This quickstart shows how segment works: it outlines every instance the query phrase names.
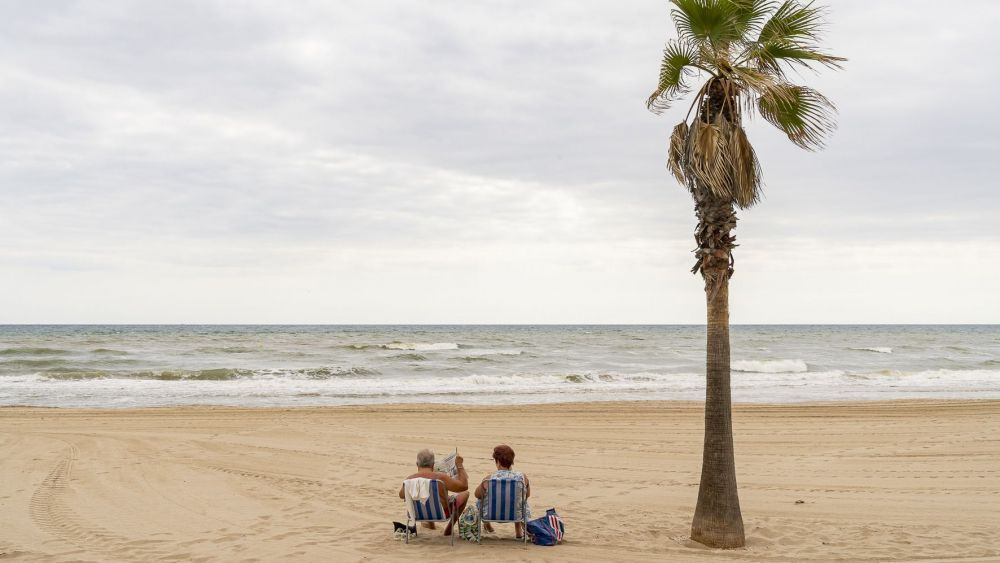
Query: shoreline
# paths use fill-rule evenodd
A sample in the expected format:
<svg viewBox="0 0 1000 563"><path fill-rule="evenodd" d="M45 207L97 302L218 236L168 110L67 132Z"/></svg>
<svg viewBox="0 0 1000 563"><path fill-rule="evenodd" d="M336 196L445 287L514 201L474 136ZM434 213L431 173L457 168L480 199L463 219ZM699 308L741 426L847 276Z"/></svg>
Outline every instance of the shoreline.
<svg viewBox="0 0 1000 563"><path fill-rule="evenodd" d="M608 400L496 404L425 402L370 403L358 404L282 406L263 405L259 406L241 406L221 404L185 404L154 406L90 407L73 407L34 405L0 405L0 413L38 410L71 413L138 413L177 410L194 410L242 412L269 411L280 412L342 410L395 410L406 411L436 409L451 411L510 409L569 409L591 405L605 407L649 405L654 406L703 407L704 400L665 400L661 399L633 400L612 399ZM886 406L903 407L992 404L1000 408L1000 398L969 399L965 398L930 398L922 399L901 398L895 399L828 401L768 402L732 402L733 411L749 409L778 408L845 407L853 408Z"/></svg>
<svg viewBox="0 0 1000 563"><path fill-rule="evenodd" d="M121 409L0 408L0 446L6 454L0 465L0 556L30 561L196 559L205 561L342 560L410 561L414 559L519 560L542 558L557 562L624 560L710 560L761 561L816 560L889 561L1000 558L995 521L1000 494L1000 400L907 400L853 403L733 405L736 458L747 547L731 551L709 550L688 540L700 472L704 404L697 401L650 401L484 406L410 404L280 408L195 406ZM474 483L490 470L489 454L496 443L510 443L518 454L514 465L530 476L534 511L556 507L568 526L565 545L523 548L503 525L480 546L423 532L408 546L392 538L390 522L403 518L403 503L395 496L400 480L410 473L416 451L428 446L442 452L458 447Z"/></svg>

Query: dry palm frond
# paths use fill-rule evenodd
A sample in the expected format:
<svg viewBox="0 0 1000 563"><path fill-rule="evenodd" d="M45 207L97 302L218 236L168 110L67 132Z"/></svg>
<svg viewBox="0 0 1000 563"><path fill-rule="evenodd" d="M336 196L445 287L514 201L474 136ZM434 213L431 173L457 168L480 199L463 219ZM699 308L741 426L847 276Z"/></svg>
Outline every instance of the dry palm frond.
<svg viewBox="0 0 1000 563"><path fill-rule="evenodd" d="M673 130L670 140L668 163L672 175L681 183L685 183L685 179L683 169L685 158L687 138L689 132L689 128L686 121L682 121Z"/></svg>
<svg viewBox="0 0 1000 563"><path fill-rule="evenodd" d="M669 160L670 171L680 183L687 185L692 190L703 189L742 208L749 207L759 200L761 180L758 160L742 126L727 119L720 112L711 124L697 118L690 127L684 121L675 127L671 138Z"/></svg>
<svg viewBox="0 0 1000 563"><path fill-rule="evenodd" d="M714 123L708 123L696 119L689 134L686 172L687 176L719 197L728 197L728 192L726 178L726 172L720 147L720 140L722 133L719 126Z"/></svg>
<svg viewBox="0 0 1000 563"><path fill-rule="evenodd" d="M732 165L733 183L731 190L734 202L741 208L746 208L751 206L759 200L761 180L759 163L754 150L747 137L743 127L734 127L728 139L728 151Z"/></svg>

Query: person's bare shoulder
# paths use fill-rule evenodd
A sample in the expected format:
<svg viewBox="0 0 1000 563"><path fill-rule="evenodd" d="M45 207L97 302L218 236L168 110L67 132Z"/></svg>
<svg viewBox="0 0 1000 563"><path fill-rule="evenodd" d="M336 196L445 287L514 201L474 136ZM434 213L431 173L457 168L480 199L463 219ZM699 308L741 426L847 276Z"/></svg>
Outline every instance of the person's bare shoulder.
<svg viewBox="0 0 1000 563"><path fill-rule="evenodd" d="M433 479L445 481L451 477L449 475L441 472L435 472L430 474L424 473L417 473L413 474L405 479L424 478Z"/></svg>

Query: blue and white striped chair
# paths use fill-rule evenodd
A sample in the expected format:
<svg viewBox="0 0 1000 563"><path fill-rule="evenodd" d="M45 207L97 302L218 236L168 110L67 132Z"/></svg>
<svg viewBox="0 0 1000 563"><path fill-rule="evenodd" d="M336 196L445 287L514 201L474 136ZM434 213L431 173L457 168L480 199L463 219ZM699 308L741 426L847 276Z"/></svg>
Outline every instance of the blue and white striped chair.
<svg viewBox="0 0 1000 563"><path fill-rule="evenodd" d="M446 523L451 526L455 517L454 511L448 515L447 500L442 502L442 498L447 499L447 492L444 483L439 480L430 480L430 493L428 498L422 502L411 498L407 482L415 479L408 479L403 482L404 495L407 508L406 539L407 545L410 537L410 528L420 522ZM455 530L453 526L451 537L451 544L454 545Z"/></svg>
<svg viewBox="0 0 1000 563"><path fill-rule="evenodd" d="M511 478L491 478L484 480L484 494L479 503L480 516L479 521L480 530L479 537L483 536L481 530L482 522L499 523L523 523L523 540L526 544L528 540L527 528L526 489L522 480Z"/></svg>

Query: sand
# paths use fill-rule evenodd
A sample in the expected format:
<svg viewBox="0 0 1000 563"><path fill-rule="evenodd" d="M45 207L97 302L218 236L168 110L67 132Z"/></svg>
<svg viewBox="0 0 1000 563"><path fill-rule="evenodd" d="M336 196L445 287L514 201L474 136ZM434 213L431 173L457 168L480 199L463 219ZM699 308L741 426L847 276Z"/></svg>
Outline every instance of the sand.
<svg viewBox="0 0 1000 563"><path fill-rule="evenodd" d="M734 412L739 481L748 545L733 551L709 550L687 540L700 468L702 407L691 403L603 403L508 407L384 406L286 410L211 408L115 410L0 409L0 559L59 561L308 561L506 560L585 561L721 560L758 561L837 560L1000 560L1000 402L929 401L827 405L738 406ZM567 524L567 542L557 547L523 546L513 540L513 526L499 526L497 535L477 545L458 540L453 548L439 532L422 534L408 546L392 537L390 522L404 517L403 503L395 496L401 479L411 472L416 450L427 445L443 452L457 445L475 480L488 473L492 445L509 442L517 452L516 466L531 477L535 512L556 506Z"/></svg>

